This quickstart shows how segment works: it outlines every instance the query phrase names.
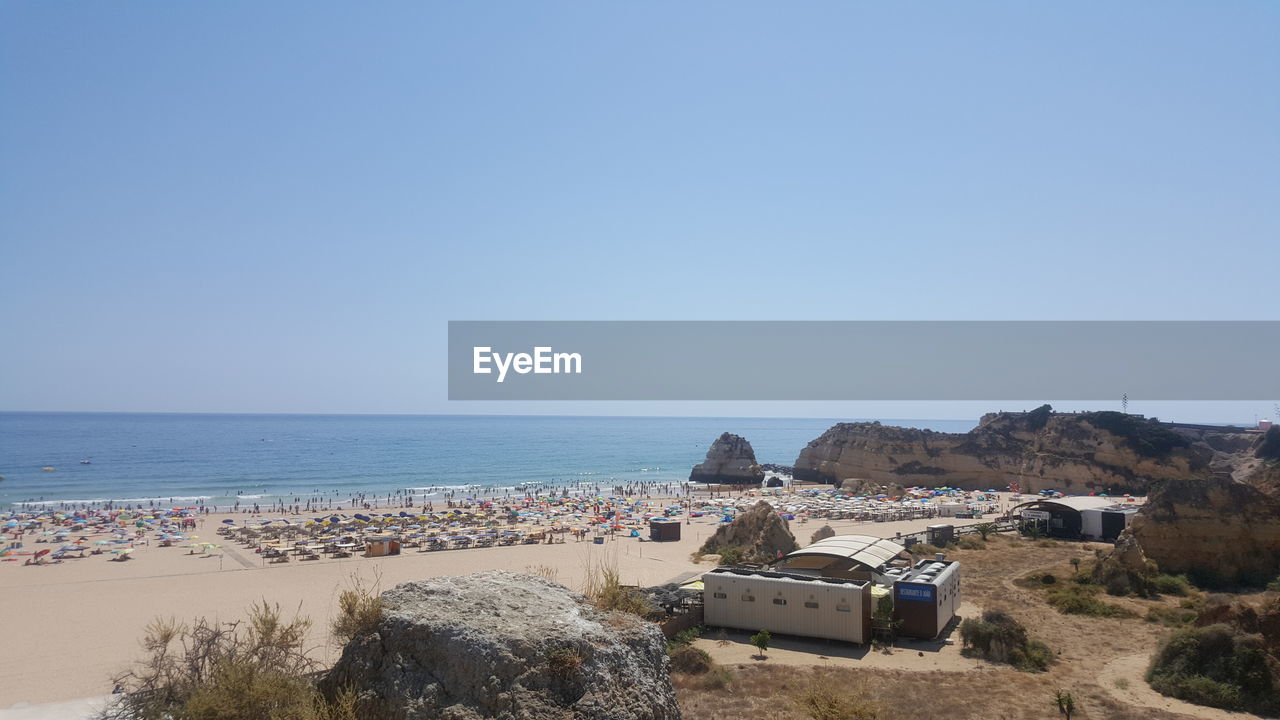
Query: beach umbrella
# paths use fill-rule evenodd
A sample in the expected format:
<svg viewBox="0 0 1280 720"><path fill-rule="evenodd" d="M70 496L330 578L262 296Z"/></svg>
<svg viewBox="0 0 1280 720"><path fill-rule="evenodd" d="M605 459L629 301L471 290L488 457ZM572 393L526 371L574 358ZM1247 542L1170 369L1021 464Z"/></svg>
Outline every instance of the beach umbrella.
<svg viewBox="0 0 1280 720"><path fill-rule="evenodd" d="M234 524L236 520L230 519L224 519L222 522L225 524Z"/></svg>

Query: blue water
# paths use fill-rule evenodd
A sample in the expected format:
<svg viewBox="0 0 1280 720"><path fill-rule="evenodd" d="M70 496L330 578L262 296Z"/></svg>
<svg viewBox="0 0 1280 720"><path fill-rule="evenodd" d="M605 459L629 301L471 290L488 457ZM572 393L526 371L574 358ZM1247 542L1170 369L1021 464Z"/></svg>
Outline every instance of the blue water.
<svg viewBox="0 0 1280 720"><path fill-rule="evenodd" d="M792 465L801 449L836 421L825 419L484 416L255 415L58 413L0 413L0 507L33 501L144 503L195 502L218 505L300 497L348 497L354 493L381 495L407 490L426 497L429 488L508 488L522 482L543 482L549 487L584 483L607 487L682 482L720 432L734 432L750 439L760 462ZM963 433L976 423L967 421L898 421L884 422Z"/></svg>

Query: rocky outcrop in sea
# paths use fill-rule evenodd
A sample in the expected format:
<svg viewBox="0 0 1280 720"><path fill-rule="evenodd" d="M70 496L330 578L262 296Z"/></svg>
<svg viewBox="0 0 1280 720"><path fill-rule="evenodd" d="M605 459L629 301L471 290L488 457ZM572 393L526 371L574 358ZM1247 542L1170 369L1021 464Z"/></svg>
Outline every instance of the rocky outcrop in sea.
<svg viewBox="0 0 1280 720"><path fill-rule="evenodd" d="M750 442L743 437L726 432L716 439L709 449L703 462L694 466L689 477L690 482L714 484L741 484L760 485L764 478L764 469L757 463L755 454Z"/></svg>

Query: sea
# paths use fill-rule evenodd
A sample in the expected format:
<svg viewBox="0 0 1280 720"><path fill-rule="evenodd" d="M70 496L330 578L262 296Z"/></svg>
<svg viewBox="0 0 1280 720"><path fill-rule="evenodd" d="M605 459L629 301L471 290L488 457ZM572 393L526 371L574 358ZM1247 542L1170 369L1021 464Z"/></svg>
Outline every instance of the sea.
<svg viewBox="0 0 1280 720"><path fill-rule="evenodd" d="M303 500L344 502L353 497L428 499L542 491L601 492L619 488L678 488L718 435L728 431L748 438L760 462L791 466L802 449L838 419L758 418L441 415L341 415L37 413L0 414L0 509L71 506L231 506L292 504ZM965 433L976 421L886 419L883 423Z"/></svg>

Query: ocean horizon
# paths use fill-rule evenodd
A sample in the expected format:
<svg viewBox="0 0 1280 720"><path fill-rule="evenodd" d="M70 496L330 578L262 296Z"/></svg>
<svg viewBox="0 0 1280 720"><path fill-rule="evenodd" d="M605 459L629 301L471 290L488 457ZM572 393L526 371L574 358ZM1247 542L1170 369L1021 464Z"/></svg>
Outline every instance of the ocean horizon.
<svg viewBox="0 0 1280 720"><path fill-rule="evenodd" d="M380 498L404 493L421 500L443 497L445 493L501 493L531 487L592 491L597 489L678 486L722 431L743 435L753 444L759 462L791 465L804 446L838 421L858 421L821 418L665 417L643 416L128 413L69 412L0 412L0 507L97 504L134 505L268 505L314 499L345 500L356 494ZM977 420L883 419L879 422L950 432L966 432Z"/></svg>

